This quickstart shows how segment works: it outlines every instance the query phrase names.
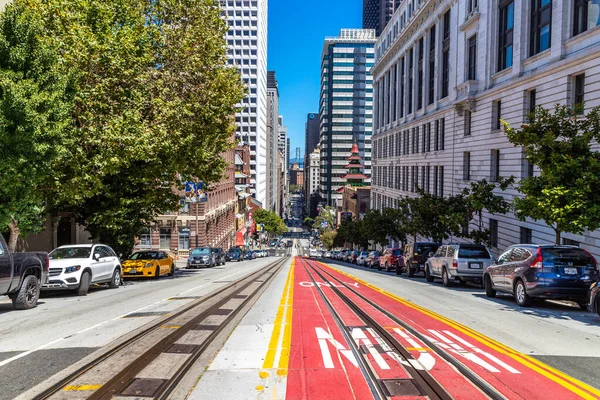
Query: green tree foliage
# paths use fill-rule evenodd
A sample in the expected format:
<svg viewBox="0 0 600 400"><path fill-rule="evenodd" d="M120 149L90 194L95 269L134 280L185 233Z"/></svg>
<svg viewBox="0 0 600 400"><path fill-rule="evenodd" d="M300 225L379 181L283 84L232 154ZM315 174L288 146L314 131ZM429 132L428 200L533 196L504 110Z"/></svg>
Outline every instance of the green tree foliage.
<svg viewBox="0 0 600 400"><path fill-rule="evenodd" d="M10 228L9 247L14 252L20 232L26 234L39 231L44 224L45 194L56 188L57 173L54 167L56 160L68 154L65 148L67 138L72 135L70 113L73 103L73 75L67 70L59 68L59 49L56 43L46 35L40 14L21 0L8 5L0 17L0 160L0 230Z"/></svg>
<svg viewBox="0 0 600 400"><path fill-rule="evenodd" d="M259 209L253 213L253 218L257 224L262 224L264 229L271 237L275 236L280 235L288 231L287 227L284 222L282 218L278 216L275 212L263 209Z"/></svg>
<svg viewBox="0 0 600 400"><path fill-rule="evenodd" d="M52 52L37 66L22 60L16 63L23 66L13 78L20 85L24 100L29 92L30 110L29 119L37 124L54 124L63 136L61 141L50 141L52 127L41 125L35 132L41 132L34 142L50 148L41 152L54 154L42 167L52 162L51 193L46 193L53 209L72 211L91 233L126 253L133 244L133 237L159 213L178 208L178 197L173 191L183 182L195 178L208 184L222 179L225 163L222 153L232 146L235 106L243 97L243 86L236 69L227 65L225 34L227 29L217 2L212 0L158 0L150 2L138 0L16 0L14 8L24 16L26 10L35 10L33 21L35 32L30 35L15 35L9 49L22 59L28 52L40 58L39 53L26 51L32 44ZM65 92L67 96L67 112L60 106ZM30 68L32 73L25 75L22 68ZM49 98L56 101L50 105L43 105ZM41 201L35 200L39 212ZM43 186L46 179L38 179Z"/></svg>
<svg viewBox="0 0 600 400"><path fill-rule="evenodd" d="M330 231L323 233L320 237L324 247L329 250L331 250L334 244L335 239L337 235L337 231Z"/></svg>
<svg viewBox="0 0 600 400"><path fill-rule="evenodd" d="M555 232L556 243L560 245L561 233L566 232L581 234L586 230L594 230L600 227L600 153L591 147L600 141L600 109L595 108L586 115L578 115L579 110L566 106L557 105L552 111L538 107L530 118L530 122L519 129L512 128L504 121L504 128L509 140L516 146L523 146L527 160L540 168L540 176L527 177L520 181L519 190L524 197L515 199L516 216L523 220L528 217L546 222Z"/></svg>
<svg viewBox="0 0 600 400"><path fill-rule="evenodd" d="M485 179L470 183L470 187L463 189L462 194L466 208L466 222L476 219L477 229L469 232L465 236L472 239L476 244L484 243L491 246L491 231L487 228L483 229L483 212L486 211L490 214L505 214L511 210L511 203L505 200L503 196L495 193L496 189L504 191L514 182L514 177L506 178L498 177L497 182L489 182Z"/></svg>
<svg viewBox="0 0 600 400"><path fill-rule="evenodd" d="M326 206L326 207L322 209L317 217L315 217L313 225L314 228L318 229L321 234L327 231L330 231L334 229L335 223L334 214L335 210L330 206Z"/></svg>
<svg viewBox="0 0 600 400"><path fill-rule="evenodd" d="M367 248L369 240L364 225L363 220L356 220L349 218L342 220L337 230L336 242L339 246L344 246L348 244L357 245L362 248Z"/></svg>

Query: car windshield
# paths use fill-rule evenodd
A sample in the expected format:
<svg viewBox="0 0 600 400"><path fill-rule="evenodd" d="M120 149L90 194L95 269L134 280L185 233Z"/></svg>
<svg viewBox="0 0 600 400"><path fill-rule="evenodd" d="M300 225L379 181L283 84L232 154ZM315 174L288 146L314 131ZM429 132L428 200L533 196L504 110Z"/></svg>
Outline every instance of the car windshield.
<svg viewBox="0 0 600 400"><path fill-rule="evenodd" d="M470 245L461 245L459 249L458 258L465 258L469 259L482 258L491 258L490 254L484 246Z"/></svg>
<svg viewBox="0 0 600 400"><path fill-rule="evenodd" d="M401 254L401 250L399 249L395 249L397 250L393 250L392 253L393 256L400 256Z"/></svg>
<svg viewBox="0 0 600 400"><path fill-rule="evenodd" d="M420 245L415 248L415 252L421 254L428 254L431 252L435 253L438 247L437 245L431 244L423 244L421 245Z"/></svg>
<svg viewBox="0 0 600 400"><path fill-rule="evenodd" d="M210 253L210 249L208 248L196 248L194 249L193 249L191 254L192 256L205 255L209 255Z"/></svg>
<svg viewBox="0 0 600 400"><path fill-rule="evenodd" d="M587 266L592 266L595 264L593 258L587 253L581 249L571 248L543 248L542 252L543 262L546 263L552 263L560 265Z"/></svg>
<svg viewBox="0 0 600 400"><path fill-rule="evenodd" d="M134 260L148 260L159 259L159 253L157 252L153 252L143 251L145 252L141 252L133 253L129 258L129 259Z"/></svg>
<svg viewBox="0 0 600 400"><path fill-rule="evenodd" d="M363 252L362 251L361 256L366 257L370 254L367 252Z"/></svg>
<svg viewBox="0 0 600 400"><path fill-rule="evenodd" d="M91 247L62 247L54 250L49 254L49 258L58 260L59 259L88 258L89 258L91 253Z"/></svg>

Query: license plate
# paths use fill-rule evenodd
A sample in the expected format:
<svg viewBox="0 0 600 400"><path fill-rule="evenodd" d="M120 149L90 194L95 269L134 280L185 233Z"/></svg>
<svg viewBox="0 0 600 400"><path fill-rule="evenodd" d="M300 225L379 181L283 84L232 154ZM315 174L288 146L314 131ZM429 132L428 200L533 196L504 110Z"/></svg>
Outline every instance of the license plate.
<svg viewBox="0 0 600 400"><path fill-rule="evenodd" d="M578 273L578 272L577 268L571 268L567 267L565 268L564 269L564 273L568 275L577 275Z"/></svg>
<svg viewBox="0 0 600 400"><path fill-rule="evenodd" d="M127 272L125 273L127 274L137 274L137 271L135 270L131 270Z"/></svg>
<svg viewBox="0 0 600 400"><path fill-rule="evenodd" d="M482 269L482 263L469 263L469 268L476 269Z"/></svg>

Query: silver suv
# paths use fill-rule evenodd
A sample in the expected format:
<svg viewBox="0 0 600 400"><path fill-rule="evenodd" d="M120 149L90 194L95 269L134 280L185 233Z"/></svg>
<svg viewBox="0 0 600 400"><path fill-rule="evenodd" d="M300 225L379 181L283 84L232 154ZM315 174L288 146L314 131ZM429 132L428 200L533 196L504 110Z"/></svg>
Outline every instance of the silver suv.
<svg viewBox="0 0 600 400"><path fill-rule="evenodd" d="M463 283L467 281L476 281L481 282L485 268L494 262L492 255L486 246L474 244L449 244L440 246L436 252L430 256L425 266L425 275L428 282L433 282L435 277L441 278L444 286L449 287L453 280Z"/></svg>

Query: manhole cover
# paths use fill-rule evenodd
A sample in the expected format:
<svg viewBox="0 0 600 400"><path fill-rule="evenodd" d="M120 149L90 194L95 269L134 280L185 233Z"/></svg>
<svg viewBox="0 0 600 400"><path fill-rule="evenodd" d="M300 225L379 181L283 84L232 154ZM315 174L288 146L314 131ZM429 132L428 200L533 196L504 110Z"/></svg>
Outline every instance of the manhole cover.
<svg viewBox="0 0 600 400"><path fill-rule="evenodd" d="M122 395L129 396L154 397L160 389L163 384L168 381L164 379L144 378L134 378L131 382L121 393Z"/></svg>
<svg viewBox="0 0 600 400"><path fill-rule="evenodd" d="M387 391L389 396L421 396L422 394L418 388L415 385L412 380L406 379L390 379L388 380L382 380L384 387Z"/></svg>
<svg viewBox="0 0 600 400"><path fill-rule="evenodd" d="M197 345L185 344L174 344L168 348L165 352L166 353L188 354L191 354L198 347Z"/></svg>

